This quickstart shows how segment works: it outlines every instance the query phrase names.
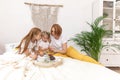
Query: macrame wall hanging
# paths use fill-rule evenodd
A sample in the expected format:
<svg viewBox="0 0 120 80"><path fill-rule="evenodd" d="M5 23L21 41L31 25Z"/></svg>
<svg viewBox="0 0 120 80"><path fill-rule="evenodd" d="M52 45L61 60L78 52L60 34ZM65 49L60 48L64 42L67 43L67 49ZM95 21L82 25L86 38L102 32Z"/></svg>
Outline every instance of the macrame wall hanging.
<svg viewBox="0 0 120 80"><path fill-rule="evenodd" d="M58 13L60 7L64 7L61 5L55 5L41 4L28 3L24 3L28 5L29 5L31 12L33 24L38 27L41 27L39 28L43 31L50 31L51 26L55 23L57 23L57 19Z"/></svg>

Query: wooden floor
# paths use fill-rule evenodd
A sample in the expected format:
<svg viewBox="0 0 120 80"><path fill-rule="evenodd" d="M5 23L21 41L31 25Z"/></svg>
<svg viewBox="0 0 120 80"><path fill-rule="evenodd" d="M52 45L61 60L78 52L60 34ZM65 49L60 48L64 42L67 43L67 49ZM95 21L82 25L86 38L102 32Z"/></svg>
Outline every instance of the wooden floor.
<svg viewBox="0 0 120 80"><path fill-rule="evenodd" d="M120 73L120 67L107 67L110 69L118 73Z"/></svg>

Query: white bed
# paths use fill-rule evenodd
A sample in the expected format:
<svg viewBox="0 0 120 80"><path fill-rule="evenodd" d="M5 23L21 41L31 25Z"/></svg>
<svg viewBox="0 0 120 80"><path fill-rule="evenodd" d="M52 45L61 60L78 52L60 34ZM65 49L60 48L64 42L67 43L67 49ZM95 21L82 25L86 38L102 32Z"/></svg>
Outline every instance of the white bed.
<svg viewBox="0 0 120 80"><path fill-rule="evenodd" d="M4 53L4 54L0 56L0 80L120 80L120 74L117 73L103 66L91 63L82 61L69 58L63 58L63 64L59 66L55 67L45 68L37 66L32 63L35 61L31 61L31 59L27 57L27 58L23 55L19 55L15 53L17 52L13 50L9 50Z"/></svg>

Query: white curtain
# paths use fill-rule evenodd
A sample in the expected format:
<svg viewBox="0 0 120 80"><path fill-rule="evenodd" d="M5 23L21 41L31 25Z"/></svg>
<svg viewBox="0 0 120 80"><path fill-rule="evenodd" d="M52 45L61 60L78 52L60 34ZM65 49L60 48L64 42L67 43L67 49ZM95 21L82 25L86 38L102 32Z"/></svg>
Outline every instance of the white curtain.
<svg viewBox="0 0 120 80"><path fill-rule="evenodd" d="M32 14L32 20L34 25L38 27L41 27L39 28L43 31L50 31L51 26L55 23L57 23L57 19L59 8L59 6L42 6L34 5L30 5L30 9Z"/></svg>

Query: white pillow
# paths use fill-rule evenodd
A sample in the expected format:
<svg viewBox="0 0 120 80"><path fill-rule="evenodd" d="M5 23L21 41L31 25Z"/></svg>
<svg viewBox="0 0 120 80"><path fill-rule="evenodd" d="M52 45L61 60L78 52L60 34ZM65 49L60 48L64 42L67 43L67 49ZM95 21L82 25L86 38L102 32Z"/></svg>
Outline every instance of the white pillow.
<svg viewBox="0 0 120 80"><path fill-rule="evenodd" d="M7 53L7 51L11 51L15 50L15 49L19 44L19 42L15 43L13 43L5 44L5 49Z"/></svg>

